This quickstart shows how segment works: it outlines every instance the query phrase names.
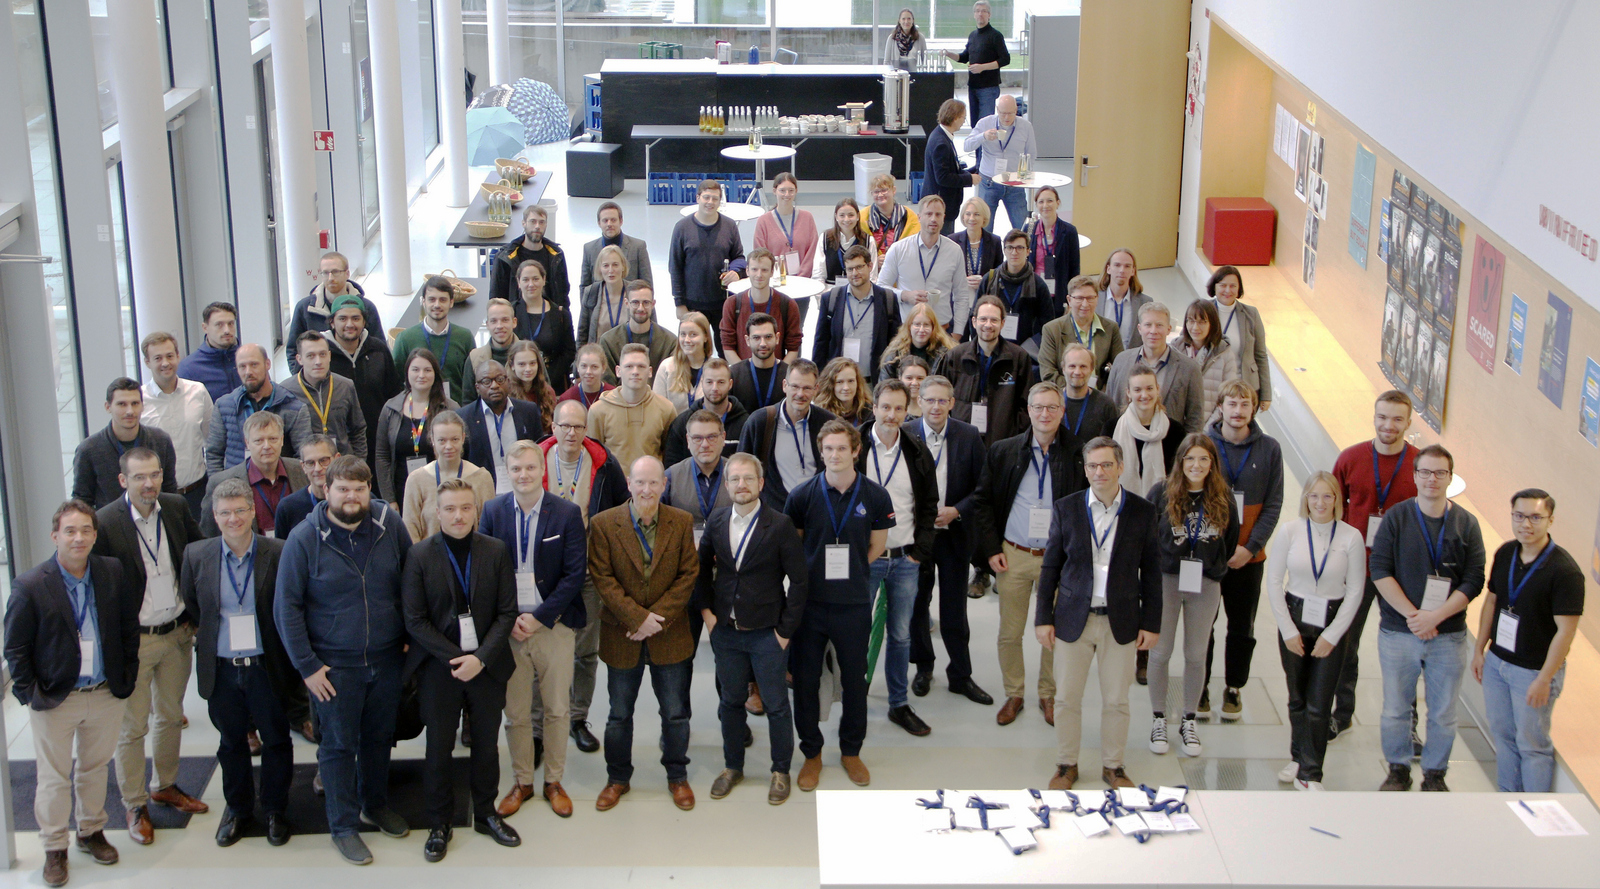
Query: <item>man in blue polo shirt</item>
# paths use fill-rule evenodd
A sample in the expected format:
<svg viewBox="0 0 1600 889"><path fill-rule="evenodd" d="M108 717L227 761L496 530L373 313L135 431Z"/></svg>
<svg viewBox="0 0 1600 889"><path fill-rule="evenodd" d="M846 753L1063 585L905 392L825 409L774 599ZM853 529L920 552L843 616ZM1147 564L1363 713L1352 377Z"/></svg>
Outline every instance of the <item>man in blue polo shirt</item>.
<svg viewBox="0 0 1600 889"><path fill-rule="evenodd" d="M859 432L846 422L832 418L821 429L817 438L825 471L800 484L790 493L784 510L803 535L808 573L806 613L793 640L794 712L804 762L796 783L802 791L813 791L819 783L823 742L819 694L827 646L832 643L844 697L839 734L841 764L854 784L866 787L871 776L858 755L866 734L867 653L871 624L870 565L887 551L888 531L896 525L893 503L886 489L855 471L862 441Z"/></svg>

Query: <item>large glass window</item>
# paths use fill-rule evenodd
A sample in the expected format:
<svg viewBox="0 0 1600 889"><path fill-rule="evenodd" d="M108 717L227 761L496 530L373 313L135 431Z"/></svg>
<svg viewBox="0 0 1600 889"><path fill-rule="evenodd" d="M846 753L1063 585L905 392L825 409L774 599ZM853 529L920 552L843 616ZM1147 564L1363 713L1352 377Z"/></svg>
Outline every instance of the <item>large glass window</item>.
<svg viewBox="0 0 1600 889"><path fill-rule="evenodd" d="M118 300L126 374L140 380L142 364L136 357L137 334L133 301L131 263L128 247L126 219L126 200L120 160L108 166L106 172L112 212L112 239L115 252L118 287Z"/></svg>
<svg viewBox="0 0 1600 889"><path fill-rule="evenodd" d="M888 0L879 3L880 27L893 29L901 7L911 8L916 18L918 28L927 39L962 41L975 27L972 0ZM1009 39L1017 34L1013 21L1014 11L1014 0L991 0L991 25ZM851 23L871 25L872 21L872 0L851 0Z"/></svg>
<svg viewBox="0 0 1600 889"><path fill-rule="evenodd" d="M420 100L423 116L424 152L431 152L440 142L438 92L439 73L436 58L436 39L431 0L419 0L417 7L419 22L419 64L422 93ZM461 75L457 72L447 76L458 81Z"/></svg>

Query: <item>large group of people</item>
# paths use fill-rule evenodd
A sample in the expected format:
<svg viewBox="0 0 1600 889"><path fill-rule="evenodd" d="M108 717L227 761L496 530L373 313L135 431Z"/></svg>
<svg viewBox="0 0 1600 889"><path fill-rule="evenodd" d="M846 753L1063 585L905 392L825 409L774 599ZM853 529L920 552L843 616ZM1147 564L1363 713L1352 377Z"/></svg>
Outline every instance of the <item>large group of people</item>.
<svg viewBox="0 0 1600 889"><path fill-rule="evenodd" d="M1511 502L1515 537L1487 561L1476 519L1448 501L1452 454L1407 442L1413 403L1398 390L1378 397L1373 435L1306 480L1296 516L1285 516L1283 451L1256 420L1272 401L1263 325L1235 268L1222 266L1176 326L1168 308L1142 292L1132 251L1113 249L1098 276L1080 274L1076 231L1058 216L1054 189L1035 189L1033 221L1016 226L1026 195L993 179L1033 138L1014 102L973 77L976 198L928 193L914 209L895 202L894 180L876 181L867 213L846 198L825 230L794 203L801 183L782 173L748 256L712 182L673 232L668 265L677 331L660 325L646 242L624 233L621 207L600 205L600 238L583 246L576 326L564 249L545 237L545 209L529 206L521 239L495 257L484 345L449 319L453 282L436 276L423 286L420 321L390 342L340 253L323 256L321 282L292 311L289 378L272 383L268 349L238 340L236 308L218 301L202 311L204 343L181 361L176 336L151 332L140 345L150 382L116 379L107 388L108 426L79 445L72 495L53 516L55 555L17 578L5 616L5 656L40 754L36 804L50 885L62 883L75 793L78 847L103 864L118 858L103 834L105 773L114 757L131 840L153 843L149 806L208 810L176 783L183 697L193 673L217 731L225 808L215 839L231 846L260 818L272 845L287 843L292 731L315 743L333 846L350 863L371 862L361 825L403 838L410 827L387 803L389 759L402 709L426 732L427 861L445 858L456 816L448 762L456 742L468 744L472 827L506 847L521 841L509 819L536 797L567 818L566 748L604 753L607 777L595 809L613 809L631 789L635 707L647 674L660 709L662 769L678 809L696 806L687 775L692 662L703 639L714 657L724 762L708 793L721 800L744 780L752 714L768 722L770 804L819 786L828 710L839 699L839 767L863 787L875 611L882 611L889 722L917 737L935 730L911 706L933 688L932 610L936 601L948 690L986 708L996 700L975 681L967 609L992 586L998 600L999 727L1036 708L1058 737L1054 790L1079 785L1083 690L1098 666L1101 781L1128 788L1129 687L1150 685L1149 750L1201 755L1217 616L1223 612L1221 722L1242 718L1263 586L1279 636L1292 736L1283 782L1318 791L1328 742L1351 728L1363 624L1378 599L1384 790L1408 790L1420 754L1423 790L1445 790L1459 686L1469 667L1484 687L1503 791L1551 789L1550 715L1584 599L1581 569L1549 536L1556 501L1544 490L1521 490ZM782 274L827 278L815 309L782 293ZM603 661L610 708L598 738L588 712ZM994 45L977 31L962 61L993 65ZM1486 594L1474 652L1468 650L1465 607ZM514 774L504 795L497 750L502 719ZM1024 640L1030 625L1043 649L1030 687ZM1179 690L1167 686L1180 631L1184 666ZM952 99L939 123L953 132L966 109ZM1004 237L988 231L1000 206L1014 222ZM1417 680L1427 694L1426 723L1417 725Z"/></svg>

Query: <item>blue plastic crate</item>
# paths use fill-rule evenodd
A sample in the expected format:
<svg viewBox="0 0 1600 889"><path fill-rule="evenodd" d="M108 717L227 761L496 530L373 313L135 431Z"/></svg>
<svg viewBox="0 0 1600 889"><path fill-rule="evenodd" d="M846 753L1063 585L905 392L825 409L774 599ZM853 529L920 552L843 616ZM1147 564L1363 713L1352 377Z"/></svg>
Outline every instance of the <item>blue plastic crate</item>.
<svg viewBox="0 0 1600 889"><path fill-rule="evenodd" d="M679 177L683 174L651 172L647 184L647 203L654 205L681 205L687 203L683 198L683 187Z"/></svg>
<svg viewBox="0 0 1600 889"><path fill-rule="evenodd" d="M923 195L924 173L920 172L910 172L908 187L910 194L910 202L915 203L919 201Z"/></svg>
<svg viewBox="0 0 1600 889"><path fill-rule="evenodd" d="M586 81L584 85L585 99L585 111L584 116L585 128L599 137L601 133L601 83Z"/></svg>

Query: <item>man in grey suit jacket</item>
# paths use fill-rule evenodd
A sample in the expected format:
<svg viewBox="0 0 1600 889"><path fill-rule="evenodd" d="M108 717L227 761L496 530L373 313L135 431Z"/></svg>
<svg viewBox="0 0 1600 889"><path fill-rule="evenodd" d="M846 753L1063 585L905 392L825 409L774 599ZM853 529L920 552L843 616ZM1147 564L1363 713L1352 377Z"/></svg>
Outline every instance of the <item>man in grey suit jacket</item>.
<svg viewBox="0 0 1600 889"><path fill-rule="evenodd" d="M1105 393L1113 399L1119 411L1125 410L1129 402L1127 383L1135 364L1142 363L1155 370L1164 407L1170 420L1182 426L1189 432L1201 432L1214 405L1204 405L1203 380L1199 364L1168 344L1167 338L1171 330L1171 313L1162 303L1150 302L1140 308L1138 330L1142 343L1137 347L1121 352L1112 363L1107 374Z"/></svg>
<svg viewBox="0 0 1600 889"><path fill-rule="evenodd" d="M277 505L287 496L307 486L308 482L299 460L280 456L283 444L281 421L275 414L257 412L245 422L247 460L221 472L211 475L202 505L200 524L202 532L210 538L221 533L212 513L214 492L221 482L231 478L242 479L253 489L256 512L256 530L269 535L274 528Z"/></svg>
<svg viewBox="0 0 1600 889"><path fill-rule="evenodd" d="M594 273L598 253L604 246L615 245L620 247L628 263L628 280L641 279L653 284L653 277L646 242L622 233L622 211L619 205L612 201L606 201L598 207L597 218L602 237L584 244L579 291L590 286L596 279Z"/></svg>
<svg viewBox="0 0 1600 889"><path fill-rule="evenodd" d="M220 736L217 756L227 805L215 836L220 847L236 843L253 816L256 798L248 736L253 727L261 735L261 800L270 844L283 846L291 835L286 814L289 781L292 777L293 751L285 709L291 690L300 683L271 618L282 541L253 533L254 495L243 478L229 478L214 487L211 503L223 538L193 542L183 552L180 588L187 612L199 619L199 630L195 639L197 685Z"/></svg>

